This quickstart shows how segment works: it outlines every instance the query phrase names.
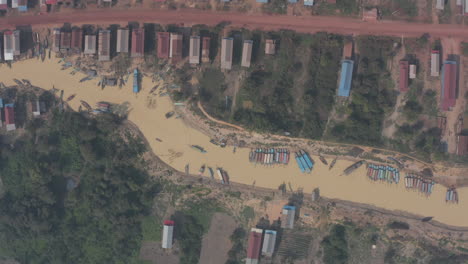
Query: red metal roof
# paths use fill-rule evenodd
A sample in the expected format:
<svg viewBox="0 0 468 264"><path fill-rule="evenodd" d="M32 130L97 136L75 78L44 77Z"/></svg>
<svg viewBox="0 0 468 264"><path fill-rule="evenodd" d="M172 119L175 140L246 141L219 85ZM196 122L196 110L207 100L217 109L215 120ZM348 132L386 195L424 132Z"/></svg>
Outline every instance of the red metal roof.
<svg viewBox="0 0 468 264"><path fill-rule="evenodd" d="M399 79L399 88L400 92L407 92L408 90L408 73L409 65L408 61L400 61L399 66L400 70Z"/></svg>
<svg viewBox="0 0 468 264"><path fill-rule="evenodd" d="M0 10L7 10L8 8L7 4L0 4Z"/></svg>
<svg viewBox="0 0 468 264"><path fill-rule="evenodd" d="M71 44L71 33L69 32L61 32L60 37L60 47L64 49L66 49L70 48Z"/></svg>
<svg viewBox="0 0 468 264"><path fill-rule="evenodd" d="M14 113L14 108L9 106L5 106L5 111L4 109L5 115L5 122L7 125L11 124L15 124Z"/></svg>
<svg viewBox="0 0 468 264"><path fill-rule="evenodd" d="M6 32L5 30L3 34L6 35L11 35L14 33L12 31L8 30Z"/></svg>
<svg viewBox="0 0 468 264"><path fill-rule="evenodd" d="M140 28L136 29L133 29L132 32L132 40L131 55L132 57L143 56L144 54L144 29Z"/></svg>
<svg viewBox="0 0 468 264"><path fill-rule="evenodd" d="M441 100L441 109L446 112L450 108L455 106L456 98L456 92L457 70L457 66L456 64L446 63L448 62L444 63L444 71L443 88Z"/></svg>
<svg viewBox="0 0 468 264"><path fill-rule="evenodd" d="M158 44L157 51L157 57L160 58L169 58L169 48L170 34L167 32L158 32L157 35L157 46Z"/></svg>
<svg viewBox="0 0 468 264"><path fill-rule="evenodd" d="M165 220L164 223L164 225L170 226L174 226L174 221L170 220Z"/></svg>
<svg viewBox="0 0 468 264"><path fill-rule="evenodd" d="M456 154L459 155L467 155L468 153L468 136L463 135L459 135L457 138L458 142L457 146L457 150Z"/></svg>
<svg viewBox="0 0 468 264"><path fill-rule="evenodd" d="M71 43L71 48L76 49L82 50L82 32L80 28L75 28L72 30Z"/></svg>
<svg viewBox="0 0 468 264"><path fill-rule="evenodd" d="M46 4L55 5L57 4L57 0L46 0Z"/></svg>
<svg viewBox="0 0 468 264"><path fill-rule="evenodd" d="M258 233L258 232L253 231L251 232L250 232L248 244L247 253L247 258L256 259L260 258L259 257L260 250L262 237L262 233Z"/></svg>

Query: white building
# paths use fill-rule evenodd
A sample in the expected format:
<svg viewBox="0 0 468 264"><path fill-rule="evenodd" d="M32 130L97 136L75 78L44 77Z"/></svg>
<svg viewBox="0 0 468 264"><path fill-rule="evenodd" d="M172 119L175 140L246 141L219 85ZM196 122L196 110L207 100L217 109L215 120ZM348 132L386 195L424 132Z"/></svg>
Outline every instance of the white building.
<svg viewBox="0 0 468 264"><path fill-rule="evenodd" d="M165 220L167 221L164 221L163 233L162 242L162 248L167 249L168 249L172 248L173 240L173 235L174 221L169 220Z"/></svg>
<svg viewBox="0 0 468 264"><path fill-rule="evenodd" d="M200 62L200 37L198 36L191 36L190 39L190 45L189 58L189 62L192 64L199 64Z"/></svg>
<svg viewBox="0 0 468 264"><path fill-rule="evenodd" d="M270 257L273 255L275 247L276 242L276 238L277 232L273 230L265 230L264 241L263 240L262 253L264 255Z"/></svg>
<svg viewBox="0 0 468 264"><path fill-rule="evenodd" d="M230 70L232 67L233 47L233 38L224 38L222 39L221 56L221 69L226 69Z"/></svg>
<svg viewBox="0 0 468 264"><path fill-rule="evenodd" d="M243 44L243 47L241 65L243 67L250 67L251 61L252 49L253 45L253 41L251 40L245 40Z"/></svg>

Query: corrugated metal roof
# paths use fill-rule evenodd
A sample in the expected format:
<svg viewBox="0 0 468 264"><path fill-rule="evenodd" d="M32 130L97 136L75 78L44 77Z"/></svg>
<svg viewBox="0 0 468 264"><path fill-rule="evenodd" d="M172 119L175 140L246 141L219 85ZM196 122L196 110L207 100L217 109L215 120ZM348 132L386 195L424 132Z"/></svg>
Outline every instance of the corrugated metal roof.
<svg viewBox="0 0 468 264"><path fill-rule="evenodd" d="M77 50L77 51L81 51L82 49L82 30L79 28L74 28L72 31L71 48Z"/></svg>
<svg viewBox="0 0 468 264"><path fill-rule="evenodd" d="M129 39L129 30L127 29L118 29L117 32L117 39L116 52L121 52L128 53Z"/></svg>
<svg viewBox="0 0 468 264"><path fill-rule="evenodd" d="M281 221L281 227L283 228L287 228L292 229L294 226L295 214L295 210L296 210L295 206L288 206L288 205L283 207Z"/></svg>
<svg viewBox="0 0 468 264"><path fill-rule="evenodd" d="M447 111L451 108L455 106L456 102L457 77L457 62L453 61L445 61L444 64L442 76L441 102L441 108L443 111Z"/></svg>
<svg viewBox="0 0 468 264"><path fill-rule="evenodd" d="M409 70L409 78L411 79L415 79L416 77L416 66L415 64L411 64Z"/></svg>
<svg viewBox="0 0 468 264"><path fill-rule="evenodd" d="M230 69L232 68L232 64L233 44L233 38L224 38L222 39L221 56L221 68L224 69Z"/></svg>
<svg viewBox="0 0 468 264"><path fill-rule="evenodd" d="M189 62L192 64L199 64L200 62L200 37L198 36L191 36L190 39L190 45L189 58Z"/></svg>
<svg viewBox="0 0 468 264"><path fill-rule="evenodd" d="M96 54L96 35L86 35L85 38L85 48L84 53L87 54Z"/></svg>
<svg viewBox="0 0 468 264"><path fill-rule="evenodd" d="M98 45L98 60L101 61L109 61L110 59L110 31L108 30L100 30L99 32Z"/></svg>
<svg viewBox="0 0 468 264"><path fill-rule="evenodd" d="M53 31L53 44L52 48L54 52L58 52L60 48L60 29L58 28L54 28Z"/></svg>
<svg viewBox="0 0 468 264"><path fill-rule="evenodd" d="M9 61L13 60L14 53L13 49L14 51L13 45L14 47L13 32L11 31L5 31L4 34L4 41L3 45L4 51L4 59L5 61Z"/></svg>
<svg viewBox="0 0 468 264"><path fill-rule="evenodd" d="M458 135L457 138L457 147L456 154L461 156L462 155L467 155L468 153L468 136L464 135Z"/></svg>
<svg viewBox="0 0 468 264"><path fill-rule="evenodd" d="M266 41L265 48L265 54L271 55L275 54L275 41L271 39L267 39Z"/></svg>
<svg viewBox="0 0 468 264"><path fill-rule="evenodd" d="M209 60L210 48L210 44L211 38L207 37L203 37L202 40L202 62L209 62L210 58Z"/></svg>
<svg viewBox="0 0 468 264"><path fill-rule="evenodd" d="M145 35L144 30L143 28L137 28L132 30L132 42L131 53L131 57L140 57L144 56L144 33Z"/></svg>
<svg viewBox="0 0 468 264"><path fill-rule="evenodd" d="M350 60L342 60L342 65L340 77L340 81L338 93L339 96L349 97L350 93L353 70L354 61Z"/></svg>
<svg viewBox="0 0 468 264"><path fill-rule="evenodd" d="M165 58L165 59L169 58L169 50L170 34L167 32L158 32L157 35L157 54L158 58Z"/></svg>
<svg viewBox="0 0 468 264"><path fill-rule="evenodd" d="M243 44L242 56L241 65L243 67L250 67L251 61L252 49L253 45L253 41L251 40L245 40Z"/></svg>
<svg viewBox="0 0 468 264"><path fill-rule="evenodd" d="M171 62L175 63L179 62L182 58L182 44L183 38L181 34L173 33L171 33L170 36L170 48L169 57L171 58Z"/></svg>
<svg viewBox="0 0 468 264"><path fill-rule="evenodd" d="M258 260L260 252L260 250L262 239L262 235L263 231L262 229L252 228L249 236L247 252L247 259L256 260L254 259Z"/></svg>
<svg viewBox="0 0 468 264"><path fill-rule="evenodd" d="M408 90L408 77L409 65L408 61L400 61L399 66L399 88L400 92L407 92Z"/></svg>
<svg viewBox="0 0 468 264"><path fill-rule="evenodd" d="M304 5L307 6L313 6L314 4L314 0L304 0Z"/></svg>
<svg viewBox="0 0 468 264"><path fill-rule="evenodd" d="M70 48L71 46L71 32L61 32L60 35L60 49L65 50Z"/></svg>
<svg viewBox="0 0 468 264"><path fill-rule="evenodd" d="M431 55L431 76L435 77L439 76L440 70L440 55L438 51L433 51Z"/></svg>
<svg viewBox="0 0 468 264"><path fill-rule="evenodd" d="M276 239L277 232L273 230L265 230L265 234L262 249L262 253L267 256L271 257L273 255L275 247Z"/></svg>
<svg viewBox="0 0 468 264"><path fill-rule="evenodd" d="M10 124L15 124L14 106L13 104L5 104L4 110L5 116L5 122L7 125Z"/></svg>
<svg viewBox="0 0 468 264"><path fill-rule="evenodd" d="M174 226L172 225L164 225L163 229L162 248L167 249L168 249L172 248L173 240L173 232Z"/></svg>
<svg viewBox="0 0 468 264"><path fill-rule="evenodd" d="M445 6L444 0L436 0L436 9L443 10L444 8L444 4Z"/></svg>

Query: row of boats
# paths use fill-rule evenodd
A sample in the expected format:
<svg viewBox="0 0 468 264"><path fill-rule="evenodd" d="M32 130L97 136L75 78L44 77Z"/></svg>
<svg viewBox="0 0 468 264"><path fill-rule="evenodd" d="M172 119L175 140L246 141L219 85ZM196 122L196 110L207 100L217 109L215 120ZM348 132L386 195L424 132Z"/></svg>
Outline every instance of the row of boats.
<svg viewBox="0 0 468 264"><path fill-rule="evenodd" d="M458 203L458 194L455 188L453 187L449 188L448 187L446 194L446 202L453 203Z"/></svg>
<svg viewBox="0 0 468 264"><path fill-rule="evenodd" d="M249 161L252 163L258 163L264 165L284 164L288 164L289 162L290 157L290 153L288 149L276 149L272 148L268 149L262 148L257 148L253 150L252 149L249 155Z"/></svg>
<svg viewBox="0 0 468 264"><path fill-rule="evenodd" d="M222 184L229 184L229 177L228 173L224 170L222 168L218 167L216 170L216 173L218 177ZM209 167L205 166L207 165L202 165L200 169L199 170L199 176L202 176L207 168L210 175L211 179L215 180L215 174L213 168ZM189 165L187 164L185 169L187 174L189 173Z"/></svg>
<svg viewBox="0 0 468 264"><path fill-rule="evenodd" d="M387 166L377 165L369 163L367 166L367 175L369 179L376 181L385 181L389 183L394 183L398 184L400 180L400 175L399 170L390 166Z"/></svg>
<svg viewBox="0 0 468 264"><path fill-rule="evenodd" d="M419 176L411 174L406 174L405 179L405 187L409 189L415 189L424 194L429 195L431 194L435 185L435 182L431 180L425 179Z"/></svg>
<svg viewBox="0 0 468 264"><path fill-rule="evenodd" d="M314 164L313 160L311 158L307 152L303 150L299 150L301 151L295 152L295 158L298 165L302 173L309 173L312 171Z"/></svg>

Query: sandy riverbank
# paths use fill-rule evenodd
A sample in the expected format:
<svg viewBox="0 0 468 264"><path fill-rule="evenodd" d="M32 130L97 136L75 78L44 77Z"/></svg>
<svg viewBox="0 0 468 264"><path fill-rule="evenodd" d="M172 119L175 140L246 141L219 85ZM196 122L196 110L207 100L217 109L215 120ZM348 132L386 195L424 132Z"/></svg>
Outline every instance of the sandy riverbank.
<svg viewBox="0 0 468 264"><path fill-rule="evenodd" d="M407 191L401 181L399 185L370 182L366 177L364 166L349 176L341 176L343 169L350 165L351 161L339 160L332 171L318 161L311 175L301 174L294 161L289 166L275 167L256 166L248 162L248 155L249 149L237 149L235 154L230 147L223 149L209 143L210 138L198 131L184 124L182 120L174 117L170 119L165 119L165 113L172 110L173 106L169 98L150 95L149 92L154 85L149 78L144 78L142 84L142 91L136 95L132 93L131 83L132 76L125 88L107 87L103 90L96 86L97 80L79 83L80 79L84 77L80 72L73 76L68 73L72 70L60 71L61 66L56 59L41 62L37 60L28 60L14 63L11 69L2 64L0 68L1 81L8 85L14 85L13 78L31 80L33 85L48 89L55 88L64 90L64 98L76 93L76 98L69 103L74 109L78 109L81 100L87 101L93 107L97 101L106 101L117 104L128 102L130 106L129 120L136 124L147 138L154 153L177 170L183 171L186 164L190 164L190 171L195 174L203 163L214 168L219 166L228 171L231 181L275 189L282 183L291 183L293 189L303 188L305 192L310 192L318 186L323 196L356 202L370 204L390 210L401 210L424 216L433 216L436 220L449 225L460 226L468 226L468 188L459 188L460 204L454 205L445 203L445 187L438 185L434 188L434 192L429 198L412 191ZM189 147L193 144L203 146L208 152L203 154ZM154 97L156 102L151 108L147 107L148 97ZM160 138L163 142L158 142L154 138ZM313 157L317 162L319 157Z"/></svg>

